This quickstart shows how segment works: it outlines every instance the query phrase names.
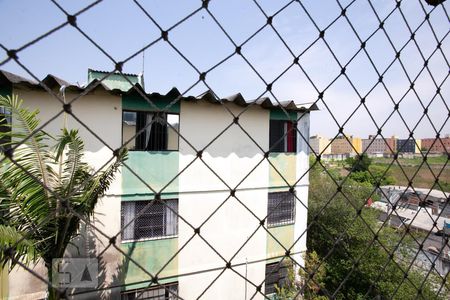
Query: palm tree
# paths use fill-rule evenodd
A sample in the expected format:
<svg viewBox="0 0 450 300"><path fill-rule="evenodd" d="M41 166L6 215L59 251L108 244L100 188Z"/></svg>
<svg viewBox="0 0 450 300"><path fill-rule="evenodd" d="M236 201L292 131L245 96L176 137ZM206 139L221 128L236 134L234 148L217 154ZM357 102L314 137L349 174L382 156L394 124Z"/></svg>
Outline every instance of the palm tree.
<svg viewBox="0 0 450 300"><path fill-rule="evenodd" d="M24 264L35 263L42 259L48 271L48 281L51 282L52 268L52 259L63 257L67 246L79 231L80 219L88 219L92 216L97 201L107 190L114 178L115 173L126 158L126 150L119 150L114 160L106 169L96 173L83 159L84 145L76 130L62 129L60 136L54 138L41 130L37 130L39 124L38 111L30 111L23 107L17 95L4 97L0 95L0 104L4 113L0 115L0 148L0 181L0 263L5 267L9 265L10 270L19 262ZM49 283L48 288L48 299L60 299L59 291ZM9 116L4 112L10 112Z"/></svg>

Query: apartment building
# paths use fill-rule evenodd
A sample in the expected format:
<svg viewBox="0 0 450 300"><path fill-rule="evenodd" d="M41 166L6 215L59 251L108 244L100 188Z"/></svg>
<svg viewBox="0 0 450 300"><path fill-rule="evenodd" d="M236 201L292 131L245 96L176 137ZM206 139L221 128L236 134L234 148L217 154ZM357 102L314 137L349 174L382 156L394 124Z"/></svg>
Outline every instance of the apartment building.
<svg viewBox="0 0 450 300"><path fill-rule="evenodd" d="M424 150L429 151L429 153L437 154L444 153L450 153L450 136L446 136L438 139L434 138L427 138L421 139L421 148Z"/></svg>
<svg viewBox="0 0 450 300"><path fill-rule="evenodd" d="M322 154L331 154L330 140L327 138L323 136L320 135L310 136L309 143L311 148L317 155Z"/></svg>
<svg viewBox="0 0 450 300"><path fill-rule="evenodd" d="M366 154L371 155L378 155L391 154L396 151L396 144L397 138L394 136L386 138L377 138L373 135L369 135L368 139L362 139L362 149Z"/></svg>
<svg viewBox="0 0 450 300"><path fill-rule="evenodd" d="M42 82L55 93L59 93L63 85L64 96L68 101L86 93L71 104L72 114L61 114L62 104L35 82L4 71L0 71L0 90L2 95L17 94L30 109L39 109L42 124L52 119L45 127L46 132L57 134L63 125L78 129L85 143L88 162L95 169L101 168L113 154L112 150L124 146L129 149L128 159L107 193L98 203L92 223L96 227L93 250L104 267L101 280L106 296L115 299L134 299L140 292L150 297L159 295L160 299L172 299L170 294L176 294L185 299L194 299L202 295L206 299L244 299L246 295L255 295L255 299L263 299L265 294L273 294L275 283L279 283L286 274L276 267L289 248L293 260L303 264L302 256L306 248L306 230L308 195L308 145L310 112L317 109L315 105L287 102L276 106L267 97L250 103L239 94L218 100L210 91L197 97L183 96L174 88L165 94L146 93L142 86L142 78L132 74L127 74L128 81L115 74L114 80L99 82L107 73L90 70L88 86L77 87L49 74ZM24 270L14 270L7 276L2 276L2 286L7 286L10 299L34 299L45 296L46 285ZM166 287L152 285L148 274L158 274L158 282ZM117 248L111 247L109 237L119 233L116 242ZM45 277L45 269L39 264L32 269ZM249 282L262 283L261 293ZM78 298L89 298L93 295L87 291ZM101 230L106 236L96 231Z"/></svg>
<svg viewBox="0 0 450 300"><path fill-rule="evenodd" d="M405 139L398 139L397 142L397 152L400 153L410 153L414 154L416 153L420 153L421 145L421 140L417 139L409 138Z"/></svg>
<svg viewBox="0 0 450 300"><path fill-rule="evenodd" d="M353 156L362 152L362 142L361 138L353 137L352 135L348 136L342 135L340 135L332 141L331 146L331 154L335 155L336 154L350 154L350 156Z"/></svg>

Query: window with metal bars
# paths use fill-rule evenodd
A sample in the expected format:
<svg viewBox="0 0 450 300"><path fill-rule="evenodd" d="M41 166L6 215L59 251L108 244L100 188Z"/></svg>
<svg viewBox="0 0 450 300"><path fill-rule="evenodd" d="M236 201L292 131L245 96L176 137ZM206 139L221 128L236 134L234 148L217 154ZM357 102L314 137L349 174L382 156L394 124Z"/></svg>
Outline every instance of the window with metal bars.
<svg viewBox="0 0 450 300"><path fill-rule="evenodd" d="M178 144L179 116L178 114L155 112L129 111L123 111L122 136L123 142L129 150L144 151L174 151L178 150Z"/></svg>
<svg viewBox="0 0 450 300"><path fill-rule="evenodd" d="M276 293L276 286L280 288L284 285L287 279L288 272L288 268L286 264L277 262L277 263L268 264L266 265L265 274L265 295L268 295Z"/></svg>
<svg viewBox="0 0 450 300"><path fill-rule="evenodd" d="M297 135L296 126L293 122L284 120L270 120L270 129L269 144L271 152L296 152L297 144Z"/></svg>
<svg viewBox="0 0 450 300"><path fill-rule="evenodd" d="M267 221L268 227L272 227L291 224L295 223L295 199L294 195L290 192L274 192L268 194L268 212Z"/></svg>
<svg viewBox="0 0 450 300"><path fill-rule="evenodd" d="M154 287L146 289L141 289L123 292L122 291L121 299L124 300L167 300L178 299L177 294L178 296L178 283L170 283L172 284L161 285L163 286Z"/></svg>
<svg viewBox="0 0 450 300"><path fill-rule="evenodd" d="M124 241L172 237L178 235L178 199L169 199L171 200L149 201L132 201L122 202L121 215L122 240Z"/></svg>

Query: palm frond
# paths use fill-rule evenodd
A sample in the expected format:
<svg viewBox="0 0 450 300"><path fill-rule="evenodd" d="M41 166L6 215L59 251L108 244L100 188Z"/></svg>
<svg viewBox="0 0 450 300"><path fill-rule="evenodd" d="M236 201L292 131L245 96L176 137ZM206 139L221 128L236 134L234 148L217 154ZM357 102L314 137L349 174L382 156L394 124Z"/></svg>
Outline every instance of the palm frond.
<svg viewBox="0 0 450 300"><path fill-rule="evenodd" d="M16 261L19 260L23 261L28 264L30 262L36 262L39 258L36 250L34 246L35 242L27 238L26 235L15 228L11 226L4 225L0 225L0 263L3 268L9 260L11 270L14 266ZM5 255L6 250L15 245L14 252L10 252L14 259L11 260L11 257Z"/></svg>
<svg viewBox="0 0 450 300"><path fill-rule="evenodd" d="M22 102L17 95L8 96L0 96L0 106L4 107L11 113L12 119L11 124L2 125L10 129L0 131L0 141L7 141L3 146L8 146L14 148L14 160L18 162L20 161L20 165L37 179L41 181L44 186L51 187L55 179L55 175L51 166L53 155L49 150L48 141L49 137L45 132L36 130L39 124L39 120L37 117L39 110L31 111L22 107ZM48 196L48 192L43 188L44 194Z"/></svg>
<svg viewBox="0 0 450 300"><path fill-rule="evenodd" d="M12 160L0 153L0 211L1 215L0 248L10 247L17 243L17 259L27 262L40 258L44 260L46 265L50 265L53 258L62 257L68 245L78 233L81 219L91 217L98 199L107 191L122 161L126 159L126 150L121 150L113 163L108 166L106 170L95 173L83 159L84 149L84 144L77 130L71 130L63 129L53 148L48 147L50 136L43 131L37 130L39 123L37 116L39 111L30 112L22 106L22 101L15 96L10 97L0 97L0 104L12 113L12 124L5 124L9 130L4 130L5 118L1 119L0 142L3 146L14 148L14 154ZM2 251L1 257L3 264L10 260ZM68 207L64 206L62 200L68 200ZM24 235L26 239L21 240Z"/></svg>

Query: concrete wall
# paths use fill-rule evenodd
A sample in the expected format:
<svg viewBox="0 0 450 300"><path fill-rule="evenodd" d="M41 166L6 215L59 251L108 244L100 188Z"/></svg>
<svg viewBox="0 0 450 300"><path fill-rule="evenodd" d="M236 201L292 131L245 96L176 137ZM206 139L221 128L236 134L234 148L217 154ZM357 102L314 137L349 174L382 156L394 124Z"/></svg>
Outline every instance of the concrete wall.
<svg viewBox="0 0 450 300"><path fill-rule="evenodd" d="M64 125L69 129L76 128L85 144L85 158L96 171L105 166L112 157L112 152L108 147L115 149L121 146L121 120L122 110L120 97L111 95L101 91L91 93L79 99L72 104L72 111L79 121L69 115L62 113L62 104L55 98L44 91L14 88L13 93L18 94L19 98L24 100L24 106L32 110L39 109L40 125L50 122L42 129L53 136L59 136ZM113 235L120 230L120 214L110 212L120 212L120 198L113 196L121 193L121 174L117 173L116 178L105 197L99 200L93 224L100 230L107 234ZM9 275L9 296L14 297L35 299L45 294L46 284L38 280L28 272L20 268L16 268ZM110 249L99 258L105 263L105 269L101 271L105 284L111 281L117 271L113 264L119 256L117 252ZM108 239L100 234L95 237L95 245L99 254L108 244ZM46 278L46 270L40 262L33 270ZM100 136L101 140L82 126L81 122ZM68 92L65 97L68 102L76 96ZM58 117L54 118L58 113Z"/></svg>
<svg viewBox="0 0 450 300"><path fill-rule="evenodd" d="M271 154L269 158L272 166L264 158L264 152L269 149L269 135L270 111L254 106L250 107L239 117L239 123L263 150L263 152L235 123L226 132L221 133L234 119L223 106L200 102L183 102L175 108L180 114L180 132L195 149L183 140L179 140L179 152L130 152L126 165L144 179L144 183L125 167L116 175L116 179L105 197L99 200L93 222L95 229L91 235L96 253L100 253L101 277L102 286L150 280L149 276L131 261L126 259L124 252L154 275L178 251L178 255L158 277L172 277L166 281L178 281L180 295L186 299L198 298L218 275L216 282L203 294L205 299L238 299L243 299L245 294L252 295L256 289L242 279L246 276L253 283L261 283L265 277L265 258L281 254L278 243L269 240L267 231L260 227L258 219L263 219L267 214L267 200L269 190L288 190L288 186L295 186L297 198L295 224L270 229L280 240L285 248L292 248L291 252L300 253L305 251L308 189L308 166L309 114L298 115L301 134L297 135L297 154ZM47 125L44 130L56 135L64 124L70 128L80 128L80 134L86 145L86 158L93 167L100 168L112 157L112 152L103 142L114 150L122 144L122 108L124 103L132 108L134 100L130 98L125 101L119 97L100 92L94 92L75 102L72 109L75 115L95 132L101 134L102 142L71 116L61 115ZM178 237L174 238L122 244L118 235L117 249L109 245L108 237L119 233L121 224L120 215L121 201L152 199L152 193L147 184L158 191L183 169L182 174L163 190L162 198L179 198L178 208L180 216ZM44 91L16 90L30 108L40 108L42 124L62 110L62 105ZM44 290L46 285L13 286L10 279L10 294L18 293L29 294ZM226 262L240 265L219 275L220 270L176 277L180 274L225 267ZM118 297L121 288L103 293L103 297ZM13 283L25 280L28 275L19 270ZM241 107L228 103L227 108L236 114L242 111ZM294 256L297 262L302 262L301 253ZM144 287L147 283L141 283L128 288ZM230 196L230 189L236 189L235 197ZM201 159L197 157L197 150L203 150ZM201 234L195 234L194 229L199 227ZM75 95L67 94L65 98L70 99ZM208 144L219 135L212 145ZM254 299L264 298L260 295Z"/></svg>
<svg viewBox="0 0 450 300"><path fill-rule="evenodd" d="M179 255L179 273L192 272L208 269L224 267L226 263L205 241L209 243L226 261L237 264L266 258L266 231L259 227L259 222L252 214L262 219L267 213L267 189L269 182L269 167L267 161L263 161L246 179L246 175L263 159L263 154L237 125L233 125L203 152L202 159L221 179L215 176L201 160L197 159L181 176L179 182L179 213L191 223L179 222L179 246L183 245L195 234L190 225L198 228L214 210L224 203L200 230L200 236L196 234ZM205 103L192 103L182 102L180 117L181 134L197 149L202 149L232 122L233 118L222 106ZM269 111L256 107L251 107L240 117L239 122L260 146L266 151L269 147ZM205 293L205 299L223 299L225 294L227 299L243 299L245 294L245 281L233 271L227 269ZM218 275L217 271L178 278L180 295L188 299L197 298ZM265 275L265 262L247 264L247 278L253 282L263 282ZM186 143L180 140L180 170L195 159L197 153ZM229 104L228 108L236 113L243 109ZM237 188L236 198L230 196L229 188ZM245 277L245 267L233 269ZM255 291L253 286L247 284L249 296ZM249 242L239 250L251 235Z"/></svg>

